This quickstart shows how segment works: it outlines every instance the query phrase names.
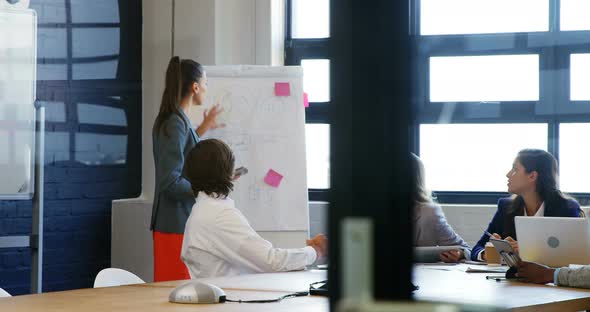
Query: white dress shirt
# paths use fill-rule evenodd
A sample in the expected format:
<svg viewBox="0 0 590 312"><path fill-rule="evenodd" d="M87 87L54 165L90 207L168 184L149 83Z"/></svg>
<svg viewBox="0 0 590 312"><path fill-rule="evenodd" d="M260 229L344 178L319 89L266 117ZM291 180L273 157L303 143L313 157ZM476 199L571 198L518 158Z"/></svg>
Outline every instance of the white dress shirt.
<svg viewBox="0 0 590 312"><path fill-rule="evenodd" d="M316 261L317 255L315 249L309 246L303 248L285 249L273 247L271 243L264 239L253 229L240 211L235 208L234 201L229 198L214 198L200 191L186 224L181 256L189 271L191 278L237 275L241 274L301 270Z"/></svg>
<svg viewBox="0 0 590 312"><path fill-rule="evenodd" d="M543 217L544 215L544 202L542 202L542 203L537 211L534 216L537 217ZM525 206L524 212L524 216L528 216L527 210Z"/></svg>

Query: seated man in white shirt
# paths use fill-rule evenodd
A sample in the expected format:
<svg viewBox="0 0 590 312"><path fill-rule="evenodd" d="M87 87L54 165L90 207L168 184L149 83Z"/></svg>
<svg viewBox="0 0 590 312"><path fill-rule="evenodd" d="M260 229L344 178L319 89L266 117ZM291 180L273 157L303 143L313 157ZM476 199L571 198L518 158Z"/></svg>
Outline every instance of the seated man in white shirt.
<svg viewBox="0 0 590 312"><path fill-rule="evenodd" d="M184 172L192 187L196 200L186 224L181 256L189 271L191 278L237 275L241 274L301 270L326 254L327 240L323 233L306 242L308 246L301 248L286 249L274 248L271 243L263 239L250 225L242 213L235 207L234 201L227 196L233 190L234 168L234 156L228 145L218 140L211 139L198 142L188 155L185 164Z"/></svg>

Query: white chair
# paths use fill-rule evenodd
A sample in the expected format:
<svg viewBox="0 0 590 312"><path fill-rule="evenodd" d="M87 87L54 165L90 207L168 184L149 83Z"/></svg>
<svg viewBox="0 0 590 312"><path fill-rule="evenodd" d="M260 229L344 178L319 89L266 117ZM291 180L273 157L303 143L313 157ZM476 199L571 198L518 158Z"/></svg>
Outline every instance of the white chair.
<svg viewBox="0 0 590 312"><path fill-rule="evenodd" d="M122 269L114 268L108 268L100 271L96 276L94 284L94 288L107 287L134 284L138 284L145 283L141 278L130 272Z"/></svg>
<svg viewBox="0 0 590 312"><path fill-rule="evenodd" d="M0 298L3 297L11 297L11 295L7 292L1 288L0 289Z"/></svg>

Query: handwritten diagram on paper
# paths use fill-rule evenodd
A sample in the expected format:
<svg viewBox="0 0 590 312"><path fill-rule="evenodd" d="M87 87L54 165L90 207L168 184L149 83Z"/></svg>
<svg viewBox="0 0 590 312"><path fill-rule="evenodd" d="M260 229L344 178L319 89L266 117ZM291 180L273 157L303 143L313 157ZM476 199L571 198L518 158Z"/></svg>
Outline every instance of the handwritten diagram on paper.
<svg viewBox="0 0 590 312"><path fill-rule="evenodd" d="M251 67L237 66L233 67L207 67L208 85L207 101L202 108L192 109L190 116L192 123L197 126L202 120L202 110L219 103L224 110L217 121L227 124L225 128L210 131L204 138L219 138L230 146L236 157L236 168L242 166L248 168L248 174L239 178L235 183L234 190L230 196L235 200L237 208L243 212L255 230L264 231L308 230L308 210L306 177L305 124L302 84L302 73L300 67ZM277 81L281 83L280 97L275 93ZM286 96L285 83L290 93Z"/></svg>

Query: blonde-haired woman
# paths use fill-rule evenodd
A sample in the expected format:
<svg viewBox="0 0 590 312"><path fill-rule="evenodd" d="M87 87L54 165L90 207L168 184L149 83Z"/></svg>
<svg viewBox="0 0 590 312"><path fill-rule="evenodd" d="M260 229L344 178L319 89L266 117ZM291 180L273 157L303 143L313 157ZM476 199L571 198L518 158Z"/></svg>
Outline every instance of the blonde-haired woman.
<svg viewBox="0 0 590 312"><path fill-rule="evenodd" d="M462 246L464 251L458 250L448 251L440 253L440 259L445 262L457 262L463 259L469 259L471 250L469 246L453 229L448 223L441 208L432 198L425 185L425 176L423 163L416 155L411 154L410 161L412 172L412 194L413 210L414 246Z"/></svg>

